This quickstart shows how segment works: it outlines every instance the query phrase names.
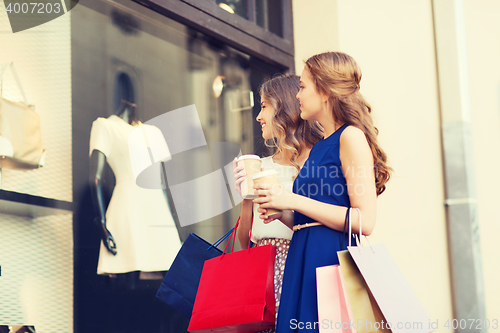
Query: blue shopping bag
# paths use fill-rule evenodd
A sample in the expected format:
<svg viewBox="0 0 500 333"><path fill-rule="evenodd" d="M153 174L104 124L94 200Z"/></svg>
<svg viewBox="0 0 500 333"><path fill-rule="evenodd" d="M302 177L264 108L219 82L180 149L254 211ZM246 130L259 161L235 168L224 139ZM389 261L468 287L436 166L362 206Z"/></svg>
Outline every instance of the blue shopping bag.
<svg viewBox="0 0 500 333"><path fill-rule="evenodd" d="M169 270L165 276L163 281L156 295L157 298L176 309L190 320L205 260L215 258L223 253L216 247L226 239L231 233L232 229L212 245L192 232L184 242Z"/></svg>

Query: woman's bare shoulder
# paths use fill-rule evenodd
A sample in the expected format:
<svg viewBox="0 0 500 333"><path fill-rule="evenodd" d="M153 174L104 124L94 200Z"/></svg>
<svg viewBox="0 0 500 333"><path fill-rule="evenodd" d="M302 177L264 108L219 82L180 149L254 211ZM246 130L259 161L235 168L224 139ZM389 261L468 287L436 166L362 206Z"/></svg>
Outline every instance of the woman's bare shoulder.
<svg viewBox="0 0 500 333"><path fill-rule="evenodd" d="M349 126L345 128L340 137L340 144L351 146L351 145L356 146L360 144L367 144L367 140L365 135L363 131L357 127L353 126Z"/></svg>

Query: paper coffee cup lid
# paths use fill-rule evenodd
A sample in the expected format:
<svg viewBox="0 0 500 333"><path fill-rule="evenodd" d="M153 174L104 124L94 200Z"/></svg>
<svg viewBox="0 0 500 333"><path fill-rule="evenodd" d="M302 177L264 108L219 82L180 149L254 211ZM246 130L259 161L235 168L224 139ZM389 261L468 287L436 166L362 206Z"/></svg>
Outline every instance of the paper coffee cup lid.
<svg viewBox="0 0 500 333"><path fill-rule="evenodd" d="M254 180L258 178L274 175L276 175L279 173L275 170L266 170L257 173L253 175L252 180Z"/></svg>
<svg viewBox="0 0 500 333"><path fill-rule="evenodd" d="M246 159L256 159L260 160L260 157L257 155L248 154L246 155L242 155L236 160L239 161Z"/></svg>

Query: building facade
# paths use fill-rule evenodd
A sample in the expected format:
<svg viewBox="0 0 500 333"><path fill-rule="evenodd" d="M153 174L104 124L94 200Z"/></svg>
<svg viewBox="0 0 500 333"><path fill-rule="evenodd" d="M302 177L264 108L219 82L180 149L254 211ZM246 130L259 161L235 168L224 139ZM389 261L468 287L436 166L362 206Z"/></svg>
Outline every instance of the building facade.
<svg viewBox="0 0 500 333"><path fill-rule="evenodd" d="M394 173L386 191L379 199L378 221L370 242L384 242L433 321L438 323L438 331L494 332L500 292L496 282L500 277L495 241L500 231L500 215L496 206L500 177L496 171L500 152L500 70L496 60L500 58L500 25L494 14L500 11L498 1L446 0L423 1L313 0L159 0L149 1L105 0L81 0L69 13L40 26L12 34L4 7L0 6L0 64L14 63L30 104L34 104L41 120L42 140L47 153L44 167L28 171L1 168L0 227L4 236L0 244L0 324L34 324L38 332L186 332L187 320L153 296L162 280L144 280L134 273L112 277L96 275L100 238L89 186L89 137L93 120L114 114L123 98L136 103L138 119L145 121L194 103L206 141L236 143L244 153L268 154L255 119L261 107L257 91L262 80L278 73L301 73L304 60L316 53L334 50L352 54L364 72L360 91L371 105L381 145L385 149ZM215 241L235 224L240 208L234 201L232 209L199 223L176 228L182 241L193 231L209 241ZM205 150L188 157L183 177L190 180L211 171ZM8 71L1 82L1 96L13 100L22 99L13 75ZM108 199L116 181L110 169L105 169L105 189ZM203 193L195 198L202 208L212 202ZM460 326L461 320L467 320L466 328Z"/></svg>

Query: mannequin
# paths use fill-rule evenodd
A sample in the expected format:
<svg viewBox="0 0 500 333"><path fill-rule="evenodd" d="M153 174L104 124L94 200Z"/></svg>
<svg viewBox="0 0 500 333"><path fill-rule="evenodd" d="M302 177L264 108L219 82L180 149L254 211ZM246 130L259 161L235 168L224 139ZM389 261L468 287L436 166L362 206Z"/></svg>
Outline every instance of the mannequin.
<svg viewBox="0 0 500 333"><path fill-rule="evenodd" d="M97 210L98 216L94 220L94 222L98 223L100 227L101 238L107 250L114 255L116 255L117 251L116 242L106 226L106 211L104 205L104 201L102 185L102 176L105 164L106 164L106 156L101 151L93 149L90 158L90 180L92 199L94 206ZM132 125L137 122L135 115L136 104L123 100L122 99L122 104L116 115L121 118L126 122Z"/></svg>
<svg viewBox="0 0 500 333"><path fill-rule="evenodd" d="M137 125L143 126L150 132L151 128L141 124L136 118L135 112L137 106L133 103L122 100L122 105L114 115L108 118L97 118L92 127L90 161L90 180L92 198L97 217L93 220L99 225L102 242L101 251L105 250L117 258L116 260L105 254L100 252L98 274L107 274L111 275L133 271L141 271L150 272L167 270L180 247L180 241L169 206L166 190L150 190L138 188L135 182L129 183L132 176L127 173L126 163L130 163L128 155L125 159L117 162L117 158L121 158L128 153L128 133ZM116 201L113 213L114 233L118 232L121 236L115 239L111 233L109 225L110 221L104 205L103 186L103 171L106 163L110 163L114 173L120 172L121 184L126 183L126 187L116 190L118 186L118 178L112 199ZM169 224L153 230L145 222L160 220L168 219ZM141 210L145 204L138 199L146 197L156 200L152 207L147 207ZM115 152L120 150L119 157L114 158L114 165L108 159ZM99 141L101 146L110 140L109 147L99 148ZM148 215L145 211L155 210L158 206L157 212ZM138 243L131 244L130 239L137 241L136 237L140 238ZM123 215L116 214L117 210L124 211ZM164 202L158 202L159 195L163 198ZM134 262L130 265L123 263L129 261ZM158 256L150 260L144 258ZM136 228L142 222L141 229ZM95 139L100 134L100 141ZM168 245L160 244L167 241ZM122 251L126 251L121 253L121 259L118 254ZM121 237L121 243L116 240ZM133 224L139 219L139 223Z"/></svg>

